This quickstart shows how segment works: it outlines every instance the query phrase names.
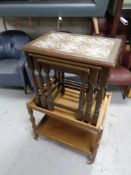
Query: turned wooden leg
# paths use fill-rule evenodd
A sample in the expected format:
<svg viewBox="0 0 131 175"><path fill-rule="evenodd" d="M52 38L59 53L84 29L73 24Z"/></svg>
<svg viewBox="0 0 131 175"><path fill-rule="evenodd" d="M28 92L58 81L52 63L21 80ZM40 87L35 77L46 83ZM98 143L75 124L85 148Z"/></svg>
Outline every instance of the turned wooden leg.
<svg viewBox="0 0 131 175"><path fill-rule="evenodd" d="M98 124L97 123L98 118L100 110L101 105L103 98L105 95L105 88L109 75L109 69L103 68L103 70L102 70L100 75L99 86L98 84L99 88L98 93L96 99L96 105L95 110L91 123L94 125Z"/></svg>
<svg viewBox="0 0 131 175"><path fill-rule="evenodd" d="M89 87L89 89L87 93L87 103L85 112L84 116L84 120L85 122L89 122L91 114L91 110L93 97L94 89L92 84L90 84Z"/></svg>
<svg viewBox="0 0 131 175"><path fill-rule="evenodd" d="M83 118L83 108L84 104L85 90L86 76L84 72L82 72L80 76L82 77L80 77L81 79L81 86L79 98L79 104L77 112L77 118L78 120L82 120Z"/></svg>
<svg viewBox="0 0 131 175"><path fill-rule="evenodd" d="M49 110L53 110L54 109L53 104L53 100L51 92L51 84L49 75L50 69L48 65L44 65L44 67L43 67L46 75L47 83L47 105Z"/></svg>
<svg viewBox="0 0 131 175"><path fill-rule="evenodd" d="M96 34L99 35L99 28L98 21L97 17L92 17L93 25L94 25L94 29Z"/></svg>
<svg viewBox="0 0 131 175"><path fill-rule="evenodd" d="M31 121L34 134L34 139L37 140L38 139L38 135L36 131L35 119L33 115L33 111L31 107L27 106L28 112L30 116L30 121Z"/></svg>
<svg viewBox="0 0 131 175"><path fill-rule="evenodd" d="M54 80L55 78L54 84L58 81L57 72L57 70L54 70Z"/></svg>
<svg viewBox="0 0 131 175"><path fill-rule="evenodd" d="M61 80L61 93L64 94L65 93L64 82L64 73L65 72L61 71L60 82Z"/></svg>
<svg viewBox="0 0 131 175"><path fill-rule="evenodd" d="M39 89L35 75L34 70L32 73L32 76L34 87L35 101L37 105L40 105L40 98L39 93Z"/></svg>
<svg viewBox="0 0 131 175"><path fill-rule="evenodd" d="M90 69L90 72L88 78L88 82L89 86L86 98L88 99L86 99L87 103L86 108L84 116L84 120L85 122L89 122L91 118L91 110L93 102L94 89L96 86L98 78L98 70L92 69Z"/></svg>
<svg viewBox="0 0 131 175"><path fill-rule="evenodd" d="M38 106L40 103L39 89L36 78L35 73L35 68L34 61L33 57L28 55L29 54L26 54L28 66L31 70L32 72L32 76L34 87L35 101Z"/></svg>
<svg viewBox="0 0 131 175"><path fill-rule="evenodd" d="M44 85L42 74L41 75L42 68L40 64L41 63L36 63L37 65L38 76L39 75L38 77L40 86L40 98L41 106L44 108L46 108L46 98L45 94Z"/></svg>
<svg viewBox="0 0 131 175"><path fill-rule="evenodd" d="M34 87L35 101L37 105L40 105L40 98L39 93L39 89L36 77L35 72L35 60L34 62L35 59L31 57L30 56L30 60L31 64L30 67L32 71L32 76Z"/></svg>
<svg viewBox="0 0 131 175"><path fill-rule="evenodd" d="M95 111L91 122L94 126L95 125L97 124L98 116L99 118L99 113L101 105L103 99L104 93L104 89L100 89L98 93L98 95L96 99L96 106Z"/></svg>
<svg viewBox="0 0 131 175"><path fill-rule="evenodd" d="M58 83L58 88L59 88L61 84L60 79L60 69L57 73Z"/></svg>

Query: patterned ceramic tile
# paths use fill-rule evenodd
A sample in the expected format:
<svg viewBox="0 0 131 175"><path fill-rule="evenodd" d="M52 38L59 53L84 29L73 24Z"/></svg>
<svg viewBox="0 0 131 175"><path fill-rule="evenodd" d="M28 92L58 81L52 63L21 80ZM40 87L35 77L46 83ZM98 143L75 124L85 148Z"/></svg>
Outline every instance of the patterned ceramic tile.
<svg viewBox="0 0 131 175"><path fill-rule="evenodd" d="M37 41L31 45L33 46L45 49L52 49L56 51L59 51L71 53L78 55L78 54L81 55L94 57L98 58L98 57L107 59L112 49L114 44L114 40L106 38L96 37L89 36L85 35L76 35L65 33L52 33L45 38Z"/></svg>

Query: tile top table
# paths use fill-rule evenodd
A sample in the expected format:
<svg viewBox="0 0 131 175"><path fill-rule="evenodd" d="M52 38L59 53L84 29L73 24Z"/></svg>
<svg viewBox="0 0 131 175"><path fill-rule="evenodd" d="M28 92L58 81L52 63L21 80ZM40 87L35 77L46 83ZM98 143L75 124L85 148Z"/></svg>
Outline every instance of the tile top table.
<svg viewBox="0 0 131 175"><path fill-rule="evenodd" d="M119 49L121 44L121 40L119 39L100 37L94 36L82 35L67 33L60 32L58 33L48 33L28 44L23 47L25 51L29 51L33 53L36 53L49 56L54 57L71 60L77 62L82 62L97 65L110 67L114 67L116 65L119 52Z"/></svg>
<svg viewBox="0 0 131 175"><path fill-rule="evenodd" d="M49 33L40 37L37 39L27 44L23 47L26 52L28 56L28 60L27 58L29 68L32 70L32 75L34 83L36 102L38 104L45 108L47 107L50 111L54 109L54 105L51 88L56 89L51 87L50 76L50 70L53 69L55 70L55 81L59 84L54 86L61 88L61 93L64 94L64 87L67 86L64 75L65 72L73 73L80 76L80 84L76 85L77 83L68 85L68 87L80 87L79 103L78 108L76 111L78 115L77 119L82 120L89 122L90 118L91 108L94 98L96 101L96 105L94 115L92 119L92 124L96 125L98 119L100 106L104 97L106 84L109 76L110 68L116 66L120 48L121 44L121 40L119 39L101 37L84 35L73 34L69 33L58 32L56 33ZM42 72L45 72L46 82L44 82L43 83ZM44 85L46 83L47 91L45 94ZM39 73L37 78L35 74L36 70ZM85 103L84 103L86 98L86 108L84 107ZM95 91L98 94L94 94ZM70 107L67 108L70 109Z"/></svg>
<svg viewBox="0 0 131 175"><path fill-rule="evenodd" d="M22 48L27 52L28 58L28 65L32 71L32 75L34 82L35 93L36 99L37 104L41 104L45 109L46 105L49 110L53 110L53 98L51 94L51 88L50 75L50 70L53 69L55 70L55 82L59 82L57 87L61 87L61 92L64 93L65 80L64 75L65 72L74 73L80 76L80 85L78 85L80 88L79 103L78 108L76 111L78 114L78 119L84 119L87 123L90 119L90 115L92 102L96 96L96 107L92 121L92 123L96 125L99 114L99 110L105 93L105 88L109 75L109 71L110 67L116 66L118 56L121 44L121 40L119 39L99 37L93 36L82 35L67 33L60 32L56 33L49 33L27 44ZM43 83L42 72L45 72L46 82ZM44 87L44 83L48 84L47 85L47 94L45 94ZM87 99L86 103L86 109L84 109L84 104L85 98ZM35 74L36 70L38 73L38 79ZM97 95L93 94L97 91Z"/></svg>

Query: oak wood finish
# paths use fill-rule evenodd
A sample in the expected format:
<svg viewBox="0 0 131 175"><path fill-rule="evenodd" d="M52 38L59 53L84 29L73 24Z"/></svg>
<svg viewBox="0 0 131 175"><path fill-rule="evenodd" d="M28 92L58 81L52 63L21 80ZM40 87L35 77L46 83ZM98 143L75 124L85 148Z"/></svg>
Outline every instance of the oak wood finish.
<svg viewBox="0 0 131 175"><path fill-rule="evenodd" d="M34 134L34 139L38 140L36 139L38 139L38 134L36 130L35 117L33 115L33 111L32 107L28 105L27 107L30 118L30 122L31 121Z"/></svg>
<svg viewBox="0 0 131 175"><path fill-rule="evenodd" d="M35 67L38 72L38 76L39 74L38 78L40 86L40 90L37 85L37 89L39 89L41 95L40 96L40 103L42 107L46 108L46 97L44 88L44 84L41 71L42 71L42 68L40 64L35 60L34 61Z"/></svg>
<svg viewBox="0 0 131 175"><path fill-rule="evenodd" d="M28 63L29 67L32 71L32 75L34 83L35 92L35 96L27 105L31 120L35 138L39 135L45 135L66 144L88 153L88 157L91 162L94 160L99 142L102 134L104 117L108 102L110 101L110 94L106 94L106 85L109 75L109 68L114 67L117 63L117 59L121 43L120 39L113 39L72 34L62 33L57 32L45 35L30 43L24 46L24 49L28 56ZM35 121L32 110L36 110L46 114L46 119L41 122L36 129ZM80 78L80 82L76 82L65 79L65 73L72 73L78 75ZM50 72L53 68L54 74L51 78ZM41 75L43 71L45 75Z"/></svg>
<svg viewBox="0 0 131 175"><path fill-rule="evenodd" d="M96 34L99 35L99 28L98 21L97 17L92 17L93 25L94 25L94 29Z"/></svg>
<svg viewBox="0 0 131 175"><path fill-rule="evenodd" d="M90 121L91 109L93 102L93 95L95 96L94 92L95 90L96 85L97 87L98 73L99 73L98 70L94 69L90 69L90 75L88 79L89 89L88 87L87 94L86 99L87 97L86 101L87 99L86 111L85 109L84 120L85 122L89 122Z"/></svg>
<svg viewBox="0 0 131 175"><path fill-rule="evenodd" d="M81 86L79 98L79 104L77 112L78 116L77 117L78 120L82 120L83 118L83 110L84 104L85 92L85 88L86 80L88 76L88 75L83 72L82 71L80 76L81 82Z"/></svg>
<svg viewBox="0 0 131 175"><path fill-rule="evenodd" d="M96 105L94 115L92 119L92 124L96 125L98 119L100 108L102 101L104 98L105 92L106 94L105 89L106 83L109 77L109 69L106 69L104 67L100 74L100 79L98 84L99 88L98 93L96 99Z"/></svg>
<svg viewBox="0 0 131 175"><path fill-rule="evenodd" d="M49 75L50 71L50 69L48 65L44 65L43 68L44 72L45 71L47 83L47 105L49 110L53 110L53 104L51 103L53 103L52 99L51 88L51 83Z"/></svg>
<svg viewBox="0 0 131 175"><path fill-rule="evenodd" d="M39 105L40 105L40 96L38 91L39 89L37 81L35 74L35 69L34 58L33 57L29 57L28 53L26 54L27 58L28 67L31 69L32 73L32 77L34 85L34 90L36 103Z"/></svg>
<svg viewBox="0 0 131 175"><path fill-rule="evenodd" d="M71 124L78 127L88 129L88 130L91 129L95 131L100 128L100 123L103 123L103 116L106 114L101 112L106 111L106 105L105 105L108 100L109 103L111 96L108 92L104 100L103 100L99 116L97 123L97 125L95 126L90 123L86 123L83 121L76 120L76 118L77 114L75 112L69 111L65 109L57 107L56 108L55 106L53 111L50 111L47 109L42 108L37 105L36 106L35 100L33 97L32 100L27 103L27 107L30 106L31 106L32 109L40 112L45 113L50 116ZM60 94L59 94L55 100L55 102L62 104L64 104L66 106L70 105L71 106L75 109L77 109L77 107L79 96L79 91L69 89L65 89L65 93L64 96ZM91 112L91 116L93 116L94 106L93 104Z"/></svg>
<svg viewBox="0 0 131 175"><path fill-rule="evenodd" d="M131 98L131 89L130 87L128 94L128 98Z"/></svg>
<svg viewBox="0 0 131 175"><path fill-rule="evenodd" d="M33 118L33 122L32 126L34 131L35 137L35 138L39 136L39 135L46 136L60 142L72 147L83 152L87 154L89 162L92 163L95 159L96 154L97 150L103 130L104 121L106 116L105 114L111 98L111 94L107 93L101 107L101 109L98 120L97 126L92 125L75 119L75 116L73 119L73 112L70 112L66 110L59 108L59 109L55 107L54 111L50 111L40 107L35 104L34 98L30 101L27 104L28 109L34 110L48 114L40 121L39 125L34 127L34 122L35 120ZM77 102L74 103L75 99L79 97L79 93L78 92L74 90L66 89L65 92L65 97L69 96L71 100L72 97L72 100L68 101L69 104L69 101L71 106L77 107ZM63 103L67 103L64 99L64 98L60 96L57 101L59 100ZM72 96L68 95L72 93ZM31 115L32 117L32 113L31 111ZM93 109L92 112L93 114Z"/></svg>
<svg viewBox="0 0 131 175"><path fill-rule="evenodd" d="M97 42L100 42L102 38L103 41L106 40L105 43L107 42L114 41L113 47L112 47L108 56L106 57L94 57L93 55L77 54L74 52L72 53L65 51L58 50L57 48L53 48L49 46L49 48L39 47L34 46L34 44L40 41L45 41L53 34L57 34L55 33L51 32L47 34L46 34L31 42L23 46L23 49L29 53L52 57L53 58L57 58L65 60L72 61L80 63L84 63L92 65L101 65L109 67L115 67L118 58L119 50L121 44L121 40L120 39L112 38L101 37L95 36L91 36L78 34L74 34L68 33L68 34L68 38L73 37L78 37L78 39L82 37L85 41L90 40L90 39L97 40ZM61 35L66 34L67 34L67 33L59 32L56 33ZM95 42L94 44L94 50L95 48ZM101 45L99 45L99 48L101 48ZM64 42L63 40L62 43ZM61 42L60 43L61 45ZM104 44L103 45L104 47Z"/></svg>

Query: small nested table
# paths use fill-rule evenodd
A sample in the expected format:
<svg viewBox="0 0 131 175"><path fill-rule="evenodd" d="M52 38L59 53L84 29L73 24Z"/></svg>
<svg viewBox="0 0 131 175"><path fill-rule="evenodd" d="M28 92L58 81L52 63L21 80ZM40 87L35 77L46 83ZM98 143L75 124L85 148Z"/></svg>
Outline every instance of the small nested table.
<svg viewBox="0 0 131 175"><path fill-rule="evenodd" d="M35 94L32 100L26 104L29 112L35 137L36 140L39 135L45 135L56 140L71 146L87 153L90 161L94 160L99 142L103 129L103 123L105 114L111 95L106 92L106 83L109 76L110 68L116 66L121 42L119 39L115 39L82 35L63 33L49 33L27 44L23 47L26 52L28 65L32 72L32 76L34 84L34 90ZM33 115L33 110L36 110L46 114L37 127L35 123L35 118ZM65 75L68 73L74 74L79 77L79 81L72 81Z"/></svg>

